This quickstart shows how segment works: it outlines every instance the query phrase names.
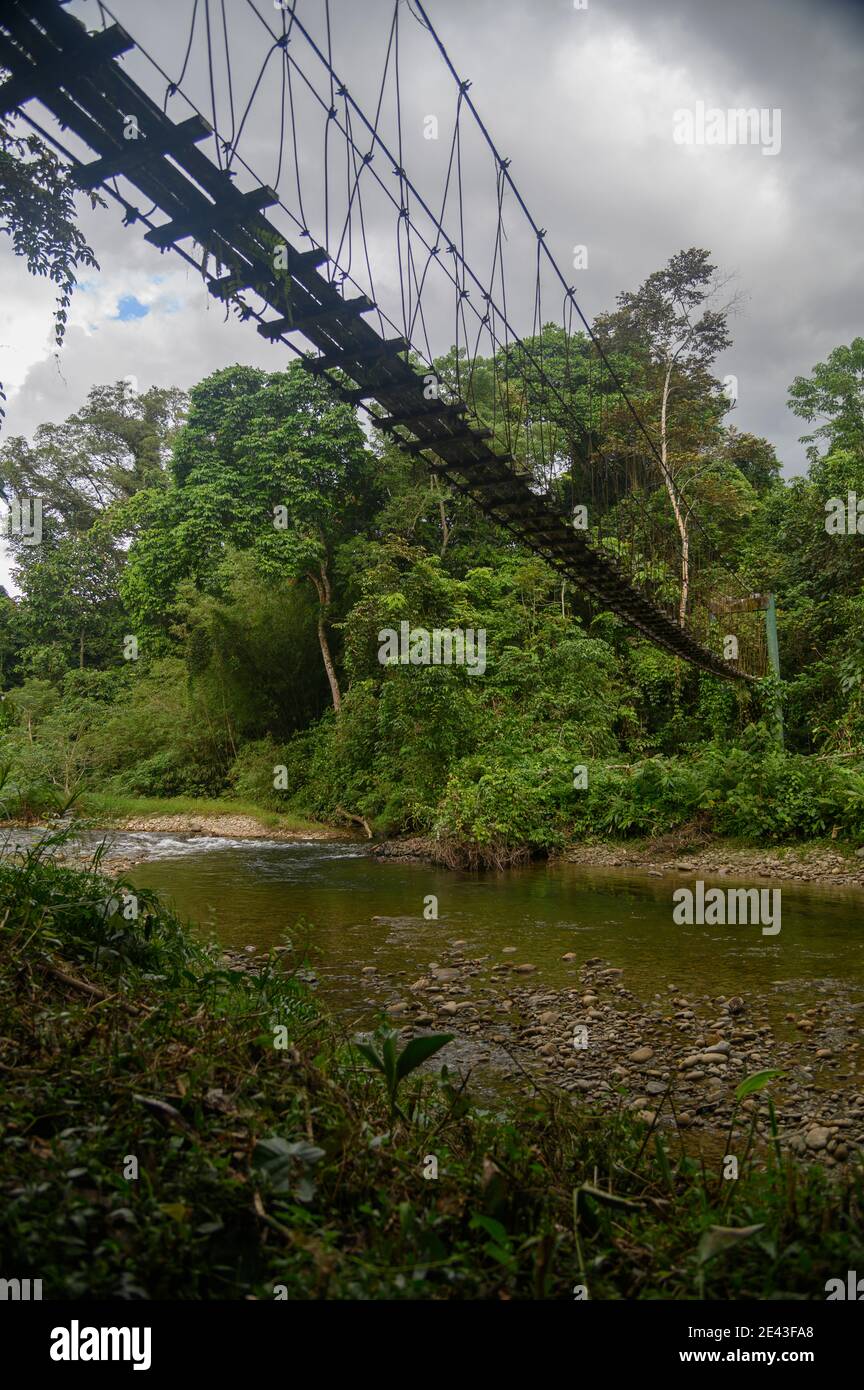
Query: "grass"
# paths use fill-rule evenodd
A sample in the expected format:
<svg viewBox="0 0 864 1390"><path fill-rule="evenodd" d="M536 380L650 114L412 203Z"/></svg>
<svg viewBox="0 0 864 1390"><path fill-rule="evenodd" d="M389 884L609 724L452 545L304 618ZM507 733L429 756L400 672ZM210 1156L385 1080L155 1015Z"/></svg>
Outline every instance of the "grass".
<svg viewBox="0 0 864 1390"><path fill-rule="evenodd" d="M215 952L195 944L156 896L139 890L137 918L122 918L123 881L59 866L38 846L17 862L0 862L0 1232L4 1276L43 1278L46 1298L573 1299L576 1285L595 1298L765 1299L785 1295L823 1300L826 1282L864 1264L861 1172L830 1183L820 1168L800 1168L772 1149L742 1152L740 1179L726 1183L625 1115L602 1116L555 1093L521 1097L494 1115L479 1107L458 1079L413 1073L402 1081L395 1110L384 1080L318 1006L297 977L298 951L272 952L255 974L225 968Z"/></svg>
<svg viewBox="0 0 864 1390"><path fill-rule="evenodd" d="M599 847L625 856L637 854L652 855L657 860L668 858L685 858L727 853L732 857L739 855L748 859L758 856L765 858L785 860L805 867L813 860L828 855L848 860L854 868L857 858L856 844L849 841L824 836L801 840L777 841L716 834L691 835L687 826L653 836L636 836L628 838L612 835L599 835L594 839L576 839L568 841L564 852L586 848Z"/></svg>
<svg viewBox="0 0 864 1390"><path fill-rule="evenodd" d="M201 799L189 796L178 796L166 798L146 797L100 792L86 792L81 795L77 804L82 814L114 820L163 816L189 815L203 817L238 816L250 817L263 827L295 832L321 833L323 828L320 824L291 813L268 811L251 802L232 799Z"/></svg>

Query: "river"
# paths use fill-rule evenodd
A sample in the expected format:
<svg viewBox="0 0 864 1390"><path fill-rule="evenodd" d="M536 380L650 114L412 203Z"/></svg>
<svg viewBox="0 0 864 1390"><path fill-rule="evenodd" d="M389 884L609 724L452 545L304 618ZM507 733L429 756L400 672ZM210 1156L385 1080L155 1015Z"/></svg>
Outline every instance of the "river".
<svg viewBox="0 0 864 1390"><path fill-rule="evenodd" d="M665 1094L672 1087L679 1127L710 1137L729 1121L735 1088L743 1078L770 1067L783 1073L773 1085L783 1139L800 1155L815 1153L830 1166L864 1149L864 1051L859 1043L864 1006L864 947L860 889L820 884L740 882L731 875L711 881L724 888L777 886L782 896L782 930L766 936L759 925L678 925L673 918L673 891L694 881L685 874L591 867L555 861L497 873L471 874L374 856L365 844L351 841L275 841L112 831L107 837L109 858L129 863L132 884L159 890L202 939L215 940L237 960L291 944L282 959L303 971L346 1034L371 1028L385 1014L411 1033L432 1027L455 1035L440 1059L472 1074L479 1089L490 1096L517 1077L588 1095L609 1109L622 1104L649 1121L671 1122ZM34 832L14 832L12 843L32 842Z"/></svg>
<svg viewBox="0 0 864 1390"><path fill-rule="evenodd" d="M780 1026L787 1012L807 1006L820 994L850 1006L864 1002L864 932L861 925L861 893L851 890L782 885L782 929L777 936L764 936L758 926L674 925L672 918L672 889L690 880L554 863L480 875L456 873L427 865L376 860L363 846L346 843L289 843L120 835L114 840L116 854L146 853L131 873L135 883L161 890L198 931L228 947L266 949L287 939L308 946L321 989L337 1008L365 1013L362 967L374 965L382 976L394 977L390 998L402 997L398 979L424 975L452 941L462 941L467 956L536 964L538 983L554 988L573 985L573 965L561 957L573 951L579 960L601 956L624 972L628 986L645 1001L673 984L692 994L741 995L760 1000L773 1024ZM426 917L430 895L437 899L437 919ZM723 887L739 886L727 877Z"/></svg>

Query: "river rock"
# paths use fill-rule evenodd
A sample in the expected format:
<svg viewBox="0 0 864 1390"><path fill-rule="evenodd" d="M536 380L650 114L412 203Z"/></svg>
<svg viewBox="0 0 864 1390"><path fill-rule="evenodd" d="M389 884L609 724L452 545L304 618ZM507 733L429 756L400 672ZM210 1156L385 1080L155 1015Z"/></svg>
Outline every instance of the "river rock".
<svg viewBox="0 0 864 1390"><path fill-rule="evenodd" d="M807 1133L805 1141L808 1148L817 1151L825 1149L830 1137L830 1132L826 1127L817 1125L812 1127Z"/></svg>
<svg viewBox="0 0 864 1390"><path fill-rule="evenodd" d="M629 1055L629 1060L638 1063L650 1061L654 1056L654 1051L652 1047L646 1045L638 1048Z"/></svg>
<svg viewBox="0 0 864 1390"><path fill-rule="evenodd" d="M514 967L514 973L527 974L535 972L537 968L536 965L529 963L524 963Z"/></svg>

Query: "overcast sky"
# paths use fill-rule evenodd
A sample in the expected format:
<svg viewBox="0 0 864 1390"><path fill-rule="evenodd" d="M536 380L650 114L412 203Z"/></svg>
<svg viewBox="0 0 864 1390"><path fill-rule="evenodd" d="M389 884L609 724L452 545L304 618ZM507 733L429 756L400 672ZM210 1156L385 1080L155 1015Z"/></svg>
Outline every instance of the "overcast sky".
<svg viewBox="0 0 864 1390"><path fill-rule="evenodd" d="M803 468L802 425L785 408L788 384L862 331L864 165L862 160L864 13L862 0L589 0L584 10L569 0L426 0L426 8L487 125L589 319L684 247L705 247L742 298L732 324L734 343L717 367L739 380L734 424L770 438L790 474ZM81 199L82 225L99 261L74 298L67 341L58 361L52 352L51 288L31 278L0 239L0 375L9 396L5 434L29 434L42 421L62 419L82 404L90 386L130 375L140 390L153 384L189 387L214 369L239 361L278 369L292 354L263 340L249 323L226 320L193 269L145 244L140 227L125 228L117 205L92 212ZM431 39L404 2L400 17L404 167L438 211L456 94ZM394 0L330 0L334 67L360 104L372 114ZM183 62L194 0L113 0L111 9L175 79ZM494 165L466 124L463 159L468 257L481 276L489 274L496 217ZM264 183L275 183L281 124L281 78L277 54L269 64L244 128L240 151ZM382 193L370 186L365 212L376 299L401 331L396 220ZM239 120L271 42L248 0L226 0L235 122ZM754 108L766 112L761 144L684 144L676 142L676 112L696 110ZM323 242L323 123L312 101L296 91L306 225ZM511 205L507 207L508 312L518 332L531 333L535 246ZM442 276L430 278L427 326L434 353L450 346L455 322L452 293ZM204 0L182 89L210 116ZM210 6L219 128L231 129L220 5ZM331 144L331 234L345 208L344 142ZM161 104L166 83L135 53L123 65ZM278 188L291 212L299 212L289 130ZM298 0L297 15L323 44L324 0ZM326 74L297 33L290 49L323 93ZM381 135L396 142L392 85L382 104ZM543 317L560 318L561 295L545 277ZM68 9L100 28L96 0L74 0ZM273 0L255 0L261 16L277 30L282 22ZM369 287L355 238L352 269L363 289ZM399 185L380 154L374 165L391 190ZM178 121L190 112L176 96L167 109ZM587 268L573 268L574 247L587 247ZM427 139L429 115L439 119L438 140ZM457 209L451 198L443 221L449 227Z"/></svg>

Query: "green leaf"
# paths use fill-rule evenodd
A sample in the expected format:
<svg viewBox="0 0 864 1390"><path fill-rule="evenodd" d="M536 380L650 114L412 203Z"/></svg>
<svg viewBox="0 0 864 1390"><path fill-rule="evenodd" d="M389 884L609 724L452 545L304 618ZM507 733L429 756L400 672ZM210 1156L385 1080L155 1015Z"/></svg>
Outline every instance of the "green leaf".
<svg viewBox="0 0 864 1390"><path fill-rule="evenodd" d="M739 1228L727 1228L715 1226L706 1231L701 1238L697 1253L698 1264L702 1266L719 1253L747 1241L764 1228L764 1222L755 1225Z"/></svg>
<svg viewBox="0 0 864 1390"><path fill-rule="evenodd" d="M363 1043L355 1042L354 1047L358 1051L369 1061L372 1066L383 1073L385 1072L385 1067L382 1059L369 1044Z"/></svg>
<svg viewBox="0 0 864 1390"><path fill-rule="evenodd" d="M493 1242L487 1242L484 1247L484 1252L499 1263L508 1267L514 1265L514 1259L510 1252L497 1245Z"/></svg>
<svg viewBox="0 0 864 1390"><path fill-rule="evenodd" d="M505 1228L500 1222L491 1217L478 1213L473 1216L470 1223L470 1229L479 1229L484 1231L500 1246L506 1247L509 1243L509 1237Z"/></svg>
<svg viewBox="0 0 864 1390"><path fill-rule="evenodd" d="M405 1047L399 1057L396 1074L396 1079L400 1081L454 1039L452 1035L428 1035L412 1039Z"/></svg>
<svg viewBox="0 0 864 1390"><path fill-rule="evenodd" d="M291 1191L299 1171L312 1166L324 1156L324 1150L304 1140L291 1143L279 1136L272 1136L258 1141L252 1156L252 1166L263 1173L276 1191Z"/></svg>
<svg viewBox="0 0 864 1390"><path fill-rule="evenodd" d="M184 1221L192 1209L180 1201L176 1203L160 1204L160 1210L172 1220L179 1223Z"/></svg>
<svg viewBox="0 0 864 1390"><path fill-rule="evenodd" d="M735 1100L739 1102L749 1096L762 1090L773 1080L784 1075L783 1071L779 1069L770 1069L752 1074L739 1084L735 1092Z"/></svg>
<svg viewBox="0 0 864 1390"><path fill-rule="evenodd" d="M388 1087L392 1094L395 1090L397 1082L397 1064L396 1043L397 1037L396 1033L391 1031L384 1036L382 1054Z"/></svg>

